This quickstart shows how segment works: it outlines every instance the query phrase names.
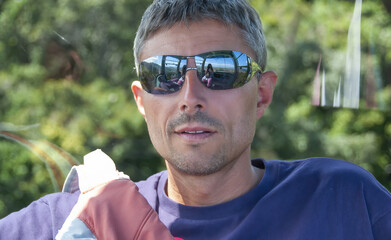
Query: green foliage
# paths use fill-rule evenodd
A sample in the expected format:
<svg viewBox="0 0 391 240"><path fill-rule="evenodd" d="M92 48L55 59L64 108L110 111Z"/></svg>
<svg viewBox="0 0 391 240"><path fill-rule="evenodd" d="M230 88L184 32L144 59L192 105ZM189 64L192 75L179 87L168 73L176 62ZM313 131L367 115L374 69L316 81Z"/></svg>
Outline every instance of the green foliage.
<svg viewBox="0 0 391 240"><path fill-rule="evenodd" d="M391 77L387 69L391 69L391 61L387 58L391 53L391 43L386 37L391 34L391 18L381 1L363 1L361 19L361 84L364 89L369 79L376 79L379 88L377 92L377 108L384 110L366 109L365 90L361 93L363 100L359 110L328 107L313 107L311 101L317 66L321 60L321 72L324 70L329 89L335 89L339 80L344 78L346 62L347 36L354 7L354 1L321 0L317 1L281 1L255 0L251 2L259 12L263 22L268 42L269 57L268 68L277 72L279 77L274 99L267 115L260 120L253 149L253 155L268 158L296 159L317 156L325 156L343 159L360 165L373 173L378 180L389 189L391 189L391 136L389 130L391 117L390 92ZM326 101L332 102L332 98L326 95Z"/></svg>
<svg viewBox="0 0 391 240"><path fill-rule="evenodd" d="M70 166L58 161L55 165L62 171L56 172L56 168L50 168L48 159L40 157L34 149L40 149L48 154L53 152L53 146L42 150L42 144L52 143L72 155L78 162L82 162L82 156L97 148L101 148L115 160L117 167L131 176L133 180L143 179L163 168L163 162L151 145L143 118L138 112L129 89L129 83L136 78L133 68L132 43L142 12L136 9L145 9L150 2L138 0L118 1L44 1L41 5L29 0L23 1L6 1L2 3L0 18L0 131L7 131L32 144L31 148L0 134L0 179L0 217L19 209L41 196L59 189L51 175L56 175L63 181ZM81 59L77 75L68 72L59 76L51 74L53 62L59 66L54 65L55 70L61 69L75 52ZM60 47L55 58L51 58L47 62L47 55L53 39Z"/></svg>
<svg viewBox="0 0 391 240"><path fill-rule="evenodd" d="M25 206L32 201L59 188L56 177L63 179L71 164L59 156L55 146L68 153L78 162L82 162L82 156L99 147L115 160L118 169L126 173L134 180L140 180L164 168L163 162L150 142L144 120L138 112L129 89L129 83L137 77L133 68L132 42L142 14L151 1L135 0L91 0L87 1L53 0L42 1L38 4L32 0L0 0L0 131L11 133L32 145L28 147L0 133L0 217ZM379 0L365 1L362 11L362 31L361 36L362 50L361 79L373 78L384 86L378 92L378 109L367 109L362 104L360 110L311 106L313 82L320 59L331 90L335 88L345 71L347 34L352 15L353 1L322 0L316 1L295 0L291 1L253 0L252 5L258 10L263 21L268 43L268 68L277 72L279 77L273 103L259 123L253 145L253 157L292 159L316 156L327 156L344 159L358 164L372 172L382 184L391 190L391 85L390 73L391 65L391 17ZM50 159L60 159L52 167ZM49 158L42 157L42 152L49 154Z"/></svg>

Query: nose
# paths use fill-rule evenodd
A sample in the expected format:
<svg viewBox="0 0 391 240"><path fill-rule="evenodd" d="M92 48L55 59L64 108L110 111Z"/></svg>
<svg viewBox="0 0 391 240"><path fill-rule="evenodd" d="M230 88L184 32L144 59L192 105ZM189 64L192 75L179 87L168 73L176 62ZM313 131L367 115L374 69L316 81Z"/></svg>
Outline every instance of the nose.
<svg viewBox="0 0 391 240"><path fill-rule="evenodd" d="M207 88L202 84L198 78L197 71L196 69L191 69L186 72L185 81L180 92L180 96L181 98L179 102L179 106L180 111L186 112L192 114L198 111L204 110L206 106L206 92ZM187 67L190 68L196 67L194 58L188 58L187 61Z"/></svg>

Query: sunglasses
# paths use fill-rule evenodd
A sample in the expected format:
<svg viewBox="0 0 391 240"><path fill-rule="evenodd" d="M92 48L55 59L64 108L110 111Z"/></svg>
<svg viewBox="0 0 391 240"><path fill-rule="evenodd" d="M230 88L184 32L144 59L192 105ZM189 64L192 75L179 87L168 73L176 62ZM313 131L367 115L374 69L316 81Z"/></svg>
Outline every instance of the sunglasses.
<svg viewBox="0 0 391 240"><path fill-rule="evenodd" d="M192 56L187 56L165 55L151 57L141 62L139 66L139 79L144 90L149 93L154 94L170 94L179 91L183 86L185 79L185 75L188 70L197 70L197 74L199 79L204 86L213 90L222 90L238 88L249 82L254 72L260 70L259 66L248 56L243 53L235 51L214 51ZM187 60L191 58L195 60L195 67L187 67Z"/></svg>

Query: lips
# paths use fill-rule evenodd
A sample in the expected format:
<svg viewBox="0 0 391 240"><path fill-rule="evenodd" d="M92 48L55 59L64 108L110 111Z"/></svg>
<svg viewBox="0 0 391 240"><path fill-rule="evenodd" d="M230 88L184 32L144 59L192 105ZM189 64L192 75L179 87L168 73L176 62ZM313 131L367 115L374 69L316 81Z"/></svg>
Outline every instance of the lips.
<svg viewBox="0 0 391 240"><path fill-rule="evenodd" d="M175 130L175 134L179 136L183 139L189 141L202 141L206 140L210 137L217 133L215 130L203 127L183 127L185 128L180 128L177 130Z"/></svg>
<svg viewBox="0 0 391 240"><path fill-rule="evenodd" d="M205 127L198 126L194 126L192 127L185 127L179 128L175 130L175 133L180 134L197 134L210 133L217 132L213 130Z"/></svg>
<svg viewBox="0 0 391 240"><path fill-rule="evenodd" d="M184 131L180 133L187 134L197 134L210 133L210 131Z"/></svg>

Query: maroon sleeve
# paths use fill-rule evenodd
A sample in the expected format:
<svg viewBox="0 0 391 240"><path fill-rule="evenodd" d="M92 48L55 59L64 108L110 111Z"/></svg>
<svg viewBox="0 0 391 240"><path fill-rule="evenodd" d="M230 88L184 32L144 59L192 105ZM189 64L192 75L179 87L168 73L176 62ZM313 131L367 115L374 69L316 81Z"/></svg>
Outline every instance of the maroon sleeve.
<svg viewBox="0 0 391 240"><path fill-rule="evenodd" d="M98 239L138 239L161 240L174 239L169 231L159 219L157 214L151 207L145 198L138 192L138 188L132 181L121 179L112 181L106 184L101 185L83 194L78 203L79 211L78 218L81 219Z"/></svg>

